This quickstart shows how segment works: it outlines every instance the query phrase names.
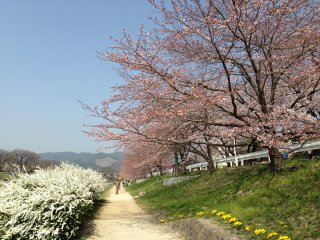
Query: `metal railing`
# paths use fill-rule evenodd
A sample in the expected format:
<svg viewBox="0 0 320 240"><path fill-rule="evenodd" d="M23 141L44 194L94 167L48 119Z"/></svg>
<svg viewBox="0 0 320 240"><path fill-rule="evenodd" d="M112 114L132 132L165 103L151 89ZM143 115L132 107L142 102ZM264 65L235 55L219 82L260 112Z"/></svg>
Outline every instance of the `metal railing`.
<svg viewBox="0 0 320 240"><path fill-rule="evenodd" d="M213 160L214 166L215 167L219 166L217 165L219 164L228 163L232 163L236 166L240 166L241 165L243 166L245 161L263 158L268 158L269 163L270 161L269 151L266 149L260 151L243 154L238 154L240 155L225 158L217 159ZM281 150L285 151L289 151L292 153L302 152L320 149L320 142L319 140L317 141L311 141L301 144L293 144L285 148ZM205 162L203 163L199 163L186 166L186 169L190 171L190 173L193 169L197 169L202 170L207 169L208 165L209 164ZM164 173L171 174L173 173L173 167L172 169L168 169L164 171ZM154 175L160 175L160 173L158 172L153 172Z"/></svg>

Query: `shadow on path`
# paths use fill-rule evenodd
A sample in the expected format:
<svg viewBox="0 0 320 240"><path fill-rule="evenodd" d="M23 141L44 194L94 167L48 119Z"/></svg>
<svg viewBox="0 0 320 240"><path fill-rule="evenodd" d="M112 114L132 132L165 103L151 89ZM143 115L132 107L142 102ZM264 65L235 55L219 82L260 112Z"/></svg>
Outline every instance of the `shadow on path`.
<svg viewBox="0 0 320 240"><path fill-rule="evenodd" d="M99 211L101 208L106 207L104 206L110 202L106 199L99 199L97 200L96 200L93 206L93 209L88 212L82 224L80 225L79 230L77 234L73 239L74 240L87 239L91 236L95 234L94 231L94 230L96 227L94 221L95 216Z"/></svg>

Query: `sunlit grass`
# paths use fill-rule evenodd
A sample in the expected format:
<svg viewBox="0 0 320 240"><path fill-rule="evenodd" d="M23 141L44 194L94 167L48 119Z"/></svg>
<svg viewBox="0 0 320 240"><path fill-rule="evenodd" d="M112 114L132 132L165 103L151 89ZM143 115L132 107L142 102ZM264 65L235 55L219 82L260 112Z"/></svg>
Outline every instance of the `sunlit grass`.
<svg viewBox="0 0 320 240"><path fill-rule="evenodd" d="M0 173L0 183L2 181L6 181L11 179L15 176L9 173L1 172Z"/></svg>
<svg viewBox="0 0 320 240"><path fill-rule="evenodd" d="M320 225L318 219L320 215L320 161L312 160L298 160L297 159L287 161L282 172L275 175L269 174L265 165L260 165L249 167L219 169L211 175L209 174L204 174L200 177L175 185L167 187L162 186L162 181L164 177L155 177L139 184L133 184L127 189L134 195L138 195L139 191L145 191L146 193L143 197L139 198L138 202L145 206L151 212L160 214L165 218L182 214L194 214L205 209L217 209L224 211L241 220L244 224L266 229L268 232L275 231L282 235L288 235L295 239L316 239L320 237ZM239 234L245 234L248 239L258 239L252 233L248 234L245 230L241 230Z"/></svg>

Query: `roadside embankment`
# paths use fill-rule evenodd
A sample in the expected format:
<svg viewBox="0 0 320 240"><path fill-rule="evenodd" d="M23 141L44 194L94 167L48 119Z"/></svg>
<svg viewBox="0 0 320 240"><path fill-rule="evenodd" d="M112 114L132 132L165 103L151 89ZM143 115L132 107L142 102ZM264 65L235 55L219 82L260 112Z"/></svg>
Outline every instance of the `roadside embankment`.
<svg viewBox="0 0 320 240"><path fill-rule="evenodd" d="M219 169L212 174L204 173L199 177L169 186L163 186L163 180L171 176L153 177L141 183L131 184L127 189L133 196L139 196L137 202L149 212L158 215L158 221L173 222L181 219L198 218L206 218L219 223L237 233L238 236L243 236L247 239L266 239L269 235L269 239L320 239L320 223L317 218L320 214L320 161L294 158L286 161L282 170L275 175L268 173L268 165L260 165ZM190 226L194 226L193 220L188 220ZM139 192L145 192L140 197Z"/></svg>

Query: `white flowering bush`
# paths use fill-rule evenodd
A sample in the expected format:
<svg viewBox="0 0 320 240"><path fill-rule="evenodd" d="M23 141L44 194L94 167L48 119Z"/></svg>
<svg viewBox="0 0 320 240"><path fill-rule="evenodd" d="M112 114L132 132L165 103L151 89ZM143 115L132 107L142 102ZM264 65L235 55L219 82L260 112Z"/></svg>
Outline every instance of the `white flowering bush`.
<svg viewBox="0 0 320 240"><path fill-rule="evenodd" d="M49 170L38 170L33 174L30 175L24 174L11 181L1 183L0 190L0 239L6 240L19 239L36 239L47 240L60 239L69 239L75 235L78 229L84 214L93 207L93 202L103 190L105 186L105 182L101 174L95 171L87 169L83 169L77 166L66 164L60 166Z"/></svg>

